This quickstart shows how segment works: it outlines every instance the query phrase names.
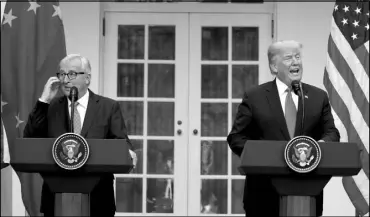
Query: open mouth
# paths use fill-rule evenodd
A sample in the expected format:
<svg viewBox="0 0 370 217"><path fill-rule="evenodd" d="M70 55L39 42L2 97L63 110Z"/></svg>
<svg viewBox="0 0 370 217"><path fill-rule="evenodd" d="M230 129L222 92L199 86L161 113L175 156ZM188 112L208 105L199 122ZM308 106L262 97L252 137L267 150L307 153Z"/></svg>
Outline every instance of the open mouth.
<svg viewBox="0 0 370 217"><path fill-rule="evenodd" d="M291 68L290 73L294 75L298 75L300 70L298 69L292 69Z"/></svg>

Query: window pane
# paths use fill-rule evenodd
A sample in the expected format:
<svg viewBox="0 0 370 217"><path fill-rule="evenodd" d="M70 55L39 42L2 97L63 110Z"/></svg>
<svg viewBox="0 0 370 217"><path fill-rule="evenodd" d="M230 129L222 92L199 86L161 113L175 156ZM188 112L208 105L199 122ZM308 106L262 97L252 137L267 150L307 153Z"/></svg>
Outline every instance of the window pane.
<svg viewBox="0 0 370 217"><path fill-rule="evenodd" d="M233 27L232 30L232 60L258 60L258 49L259 51L258 42L258 27Z"/></svg>
<svg viewBox="0 0 370 217"><path fill-rule="evenodd" d="M118 63L117 78L117 96L120 97L143 97L144 87L144 65L142 64L132 64L120 63L119 65Z"/></svg>
<svg viewBox="0 0 370 217"><path fill-rule="evenodd" d="M129 101L120 101L121 111L124 118L126 127L127 129L128 135L143 135L143 102Z"/></svg>
<svg viewBox="0 0 370 217"><path fill-rule="evenodd" d="M203 27L202 30L202 60L227 60L228 58L228 28L226 27Z"/></svg>
<svg viewBox="0 0 370 217"><path fill-rule="evenodd" d="M240 157L233 153L232 154L231 156L232 160L232 175L241 175L238 168L240 166L241 162L241 161Z"/></svg>
<svg viewBox="0 0 370 217"><path fill-rule="evenodd" d="M140 178L123 178L118 177L116 180L116 212L142 212L142 179Z"/></svg>
<svg viewBox="0 0 370 217"><path fill-rule="evenodd" d="M226 142L220 141L201 141L201 175L227 175L227 167L228 163L227 159L228 153L228 146Z"/></svg>
<svg viewBox="0 0 370 217"><path fill-rule="evenodd" d="M233 65L232 68L232 97L235 98L243 98L245 92L249 89L253 87L258 85L258 65Z"/></svg>
<svg viewBox="0 0 370 217"><path fill-rule="evenodd" d="M235 120L236 114L237 114L238 108L240 104L241 103L232 103L232 124Z"/></svg>
<svg viewBox="0 0 370 217"><path fill-rule="evenodd" d="M155 136L173 136L174 134L174 103L172 102L148 102L148 135Z"/></svg>
<svg viewBox="0 0 370 217"><path fill-rule="evenodd" d="M202 180L201 193L200 191L201 197L201 213L204 214L226 214L227 212L227 198L228 200L227 191L227 180L205 179Z"/></svg>
<svg viewBox="0 0 370 217"><path fill-rule="evenodd" d="M174 98L175 93L174 89L175 83L174 85L175 79L175 65L171 64L149 64L148 75L148 96L151 97L155 97Z"/></svg>
<svg viewBox="0 0 370 217"><path fill-rule="evenodd" d="M227 98L228 94L228 66L226 65L202 65L201 72L201 92L202 90L201 94L202 98Z"/></svg>
<svg viewBox="0 0 370 217"><path fill-rule="evenodd" d="M148 178L147 181L147 213L173 213L173 203L174 193L176 192L173 191L174 187L174 180L171 178Z"/></svg>
<svg viewBox="0 0 370 217"><path fill-rule="evenodd" d="M144 26L140 25L141 26L127 25L119 25L118 28L118 59L144 59Z"/></svg>
<svg viewBox="0 0 370 217"><path fill-rule="evenodd" d="M243 200L244 190L244 186L245 180L243 179L241 180L232 180L232 203L231 201L232 209L232 214L245 214Z"/></svg>
<svg viewBox="0 0 370 217"><path fill-rule="evenodd" d="M227 103L202 103L201 106L201 136L217 136L221 137L223 136L227 136Z"/></svg>
<svg viewBox="0 0 370 217"><path fill-rule="evenodd" d="M173 26L150 26L149 29L149 59L162 60L175 60L175 27Z"/></svg>
<svg viewBox="0 0 370 217"><path fill-rule="evenodd" d="M172 140L148 140L148 157L147 168L148 174L174 174L174 141Z"/></svg>

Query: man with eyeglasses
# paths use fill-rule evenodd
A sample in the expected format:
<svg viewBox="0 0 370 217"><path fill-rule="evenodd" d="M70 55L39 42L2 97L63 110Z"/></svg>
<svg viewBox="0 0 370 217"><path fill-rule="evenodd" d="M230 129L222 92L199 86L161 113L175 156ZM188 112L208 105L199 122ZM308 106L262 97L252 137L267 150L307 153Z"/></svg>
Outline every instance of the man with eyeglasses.
<svg viewBox="0 0 370 217"><path fill-rule="evenodd" d="M69 125L71 110L71 102L68 97L69 96L71 87L75 86L78 90L78 97L76 110L79 115L81 125L77 133L85 138L104 139L126 139L131 147L130 153L133 159L134 166L137 160L130 141L127 135L127 132L119 103L113 100L93 93L89 88L91 80L91 67L88 59L80 55L72 54L62 59L59 65L59 70L54 77L49 78L45 86L42 94L29 116L27 124L24 130L24 137L52 138L56 138L65 133L70 132ZM110 173L102 175L100 180L90 195L90 216L114 216L116 210L113 183L114 176ZM54 206L55 196L50 190L46 183L43 183L41 203L41 211L46 216L54 216ZM60 89L64 96L55 97Z"/></svg>

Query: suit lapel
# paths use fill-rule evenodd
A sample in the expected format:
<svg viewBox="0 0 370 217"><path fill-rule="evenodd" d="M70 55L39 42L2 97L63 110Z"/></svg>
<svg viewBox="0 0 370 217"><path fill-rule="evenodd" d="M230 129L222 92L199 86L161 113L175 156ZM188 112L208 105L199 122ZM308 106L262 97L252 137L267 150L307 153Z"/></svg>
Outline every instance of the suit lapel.
<svg viewBox="0 0 370 217"><path fill-rule="evenodd" d="M86 137L87 133L87 132L96 116L98 110L99 104L99 99L92 91L88 90L90 95L89 94L89 99L86 112L84 121L83 126L81 132L81 136Z"/></svg>
<svg viewBox="0 0 370 217"><path fill-rule="evenodd" d="M304 128L303 130L301 129L302 121L302 115L303 111L302 106L302 101L301 97L299 97L298 106L298 110L296 119L296 123L294 136L304 135ZM309 95L308 94L307 86L305 86L302 82L303 95L305 102L305 110L304 108L305 114L305 120L303 120L303 122L304 124L307 116L307 112L310 111L306 109L307 107L307 98L304 97Z"/></svg>
<svg viewBox="0 0 370 217"><path fill-rule="evenodd" d="M58 135L60 135L70 131L69 122L70 119L68 111L68 105L67 98L65 97L61 97L59 100L60 105L55 107L57 108L55 118L55 123L59 123L55 126L59 126L57 132Z"/></svg>
<svg viewBox="0 0 370 217"><path fill-rule="evenodd" d="M283 111L281 106L280 97L279 97L275 79L269 83L271 84L266 87L267 94L266 96L269 103L271 112L275 118L279 126L280 130L282 134L286 140L290 140L290 138L285 119Z"/></svg>

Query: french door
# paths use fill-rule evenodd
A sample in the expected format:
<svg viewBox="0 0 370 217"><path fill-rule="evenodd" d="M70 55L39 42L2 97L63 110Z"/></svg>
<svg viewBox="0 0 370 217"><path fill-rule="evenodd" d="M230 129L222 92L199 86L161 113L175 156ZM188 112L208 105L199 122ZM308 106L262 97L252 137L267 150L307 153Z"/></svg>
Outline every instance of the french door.
<svg viewBox="0 0 370 217"><path fill-rule="evenodd" d="M103 95L116 99L121 103L121 107L130 138L133 142L139 158L138 166L133 173L125 175L116 174L115 185L117 211L116 216L151 215L172 215L176 216L193 215L240 215L244 213L242 201L244 189L244 178L237 172L238 158L231 153L226 142L226 137L231 128L237 106L240 102L245 90L270 79L267 58L267 47L271 43L270 14L151 13L135 12L136 13L105 12L106 32L104 46L104 64Z"/></svg>

